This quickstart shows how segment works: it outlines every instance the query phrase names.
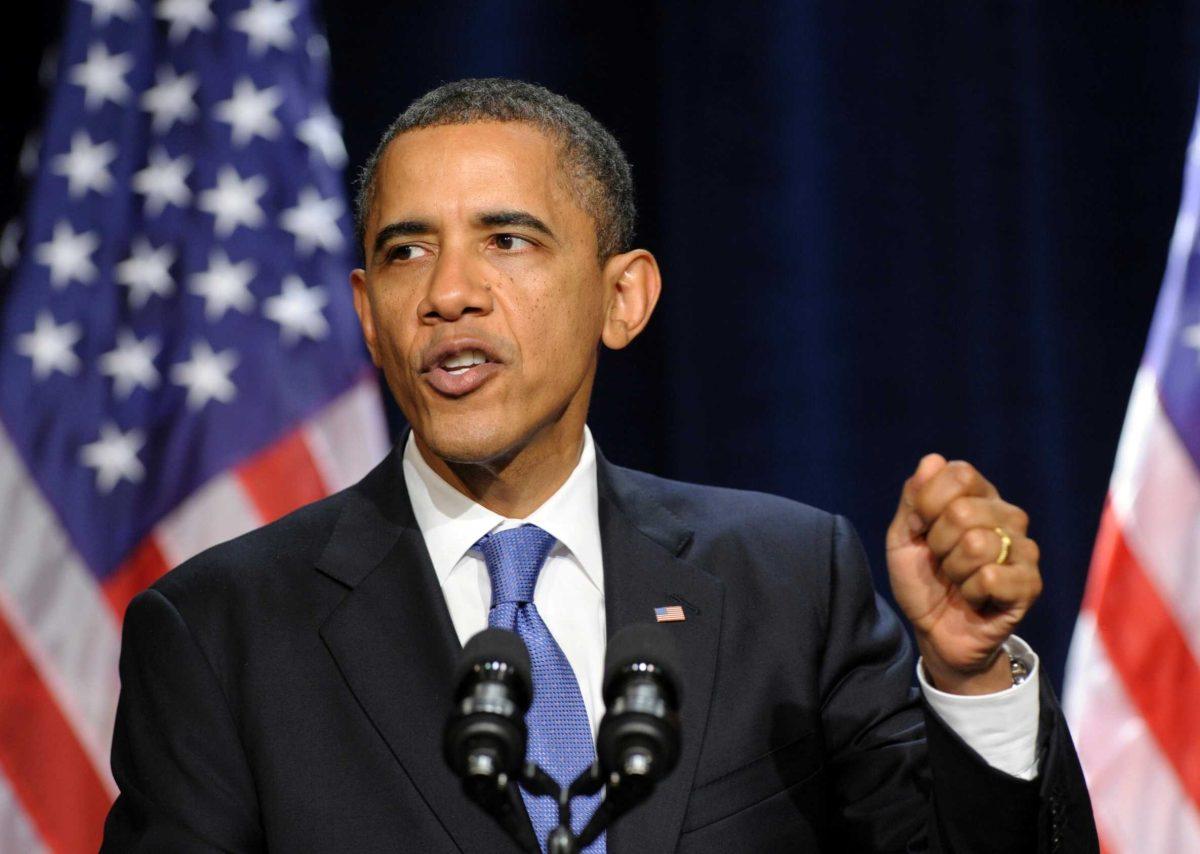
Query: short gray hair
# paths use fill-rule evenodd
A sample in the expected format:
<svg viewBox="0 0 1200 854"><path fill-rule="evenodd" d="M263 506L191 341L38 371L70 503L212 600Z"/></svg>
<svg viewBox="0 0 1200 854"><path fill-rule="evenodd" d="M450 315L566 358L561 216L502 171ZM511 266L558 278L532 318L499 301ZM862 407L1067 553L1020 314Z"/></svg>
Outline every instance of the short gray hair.
<svg viewBox="0 0 1200 854"><path fill-rule="evenodd" d="M359 173L355 201L355 236L361 249L365 240L366 221L374 202L379 161L390 143L403 132L422 128L489 121L525 122L536 126L560 143L560 162L578 194L580 205L595 222L598 253L601 260L632 248L636 215L631 170L627 158L613 135L579 105L540 86L508 78L463 79L438 86L415 101L391 123Z"/></svg>

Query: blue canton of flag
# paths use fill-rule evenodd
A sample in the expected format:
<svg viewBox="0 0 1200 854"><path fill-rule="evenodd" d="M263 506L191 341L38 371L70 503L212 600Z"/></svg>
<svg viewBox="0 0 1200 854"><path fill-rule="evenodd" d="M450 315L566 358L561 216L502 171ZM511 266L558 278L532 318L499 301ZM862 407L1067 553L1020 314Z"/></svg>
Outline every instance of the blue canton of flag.
<svg viewBox="0 0 1200 854"><path fill-rule="evenodd" d="M361 345L345 282L350 265L347 212L339 172L345 157L336 125L323 99L325 43L302 2L174 0L152 3L74 2L28 209L22 254L4 308L0 418L88 564L101 577L113 570L155 522L203 482L259 449L351 384L362 369Z"/></svg>
<svg viewBox="0 0 1200 854"><path fill-rule="evenodd" d="M0 492L0 603L0 665L29 679L28 702L44 720L23 722L73 742L51 756L60 778L91 774L64 809L46 801L46 772L0 737L0 814L13 815L0 850L95 848L103 812L115 791L105 765L115 699L120 614L134 589L199 548L259 524L295 504L348 484L387 449L376 386L365 359L347 282L352 246L341 172L347 163L339 127L326 102L327 46L306 0L71 0L37 156L19 237L9 228L3 248L8 271L0 317Z"/></svg>

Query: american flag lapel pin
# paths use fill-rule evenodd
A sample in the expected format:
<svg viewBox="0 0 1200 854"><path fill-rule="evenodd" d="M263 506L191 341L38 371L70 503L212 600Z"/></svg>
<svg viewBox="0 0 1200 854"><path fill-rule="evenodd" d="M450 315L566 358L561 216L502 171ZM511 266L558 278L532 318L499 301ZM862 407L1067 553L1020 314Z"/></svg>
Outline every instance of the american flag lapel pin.
<svg viewBox="0 0 1200 854"><path fill-rule="evenodd" d="M682 621L686 620L686 615L681 605L670 605L668 606L661 606L654 609L657 622L669 622Z"/></svg>

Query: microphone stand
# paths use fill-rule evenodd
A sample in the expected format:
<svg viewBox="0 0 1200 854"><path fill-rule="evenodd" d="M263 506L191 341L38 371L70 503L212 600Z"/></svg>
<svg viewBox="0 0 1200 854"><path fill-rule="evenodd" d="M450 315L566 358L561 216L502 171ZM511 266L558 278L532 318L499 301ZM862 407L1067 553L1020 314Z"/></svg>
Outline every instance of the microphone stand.
<svg viewBox="0 0 1200 854"><path fill-rule="evenodd" d="M540 854L541 850L532 827L528 820L517 783L506 772L498 771L485 754L473 756L467 774L463 779L463 791L497 821L522 849L530 854ZM529 775L528 763L522 771L522 777ZM544 772L540 773L553 784L552 778Z"/></svg>
<svg viewBox="0 0 1200 854"><path fill-rule="evenodd" d="M649 796L655 784L649 773L651 756L635 751L630 754L620 771L614 771L605 779L598 763L594 763L565 788L535 762L528 762L523 766L519 782L506 774L470 776L463 781L467 795L492 815L522 849L531 854L540 854L541 849L523 810L520 792L521 786L534 795L553 797L558 805L558 824L547 837L546 854L578 854L604 832L615 819ZM571 802L574 797L594 795L603 788L605 795L578 837L571 828Z"/></svg>

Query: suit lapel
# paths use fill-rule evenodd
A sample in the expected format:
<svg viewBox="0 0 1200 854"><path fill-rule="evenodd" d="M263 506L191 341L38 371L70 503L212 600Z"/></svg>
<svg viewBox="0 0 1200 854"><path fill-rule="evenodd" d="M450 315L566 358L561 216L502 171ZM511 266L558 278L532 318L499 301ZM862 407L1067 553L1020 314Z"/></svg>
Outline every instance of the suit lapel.
<svg viewBox="0 0 1200 854"><path fill-rule="evenodd" d="M678 604L684 608L686 620L665 626L675 637L682 657L681 752L679 764L646 802L619 819L609 835L609 851L672 851L676 848L703 741L715 672L723 602L723 582L678 557L690 542L691 532L663 507L640 493L629 475L598 457L600 524L603 554L608 637L629 624L655 621L655 607Z"/></svg>
<svg viewBox="0 0 1200 854"><path fill-rule="evenodd" d="M441 734L452 704L450 679L460 647L443 595L409 504L397 450L357 487L317 565L319 570L351 588L320 629L321 636L352 692L423 799L462 851L515 851L493 820L463 795L459 781L446 766L441 755Z"/></svg>

